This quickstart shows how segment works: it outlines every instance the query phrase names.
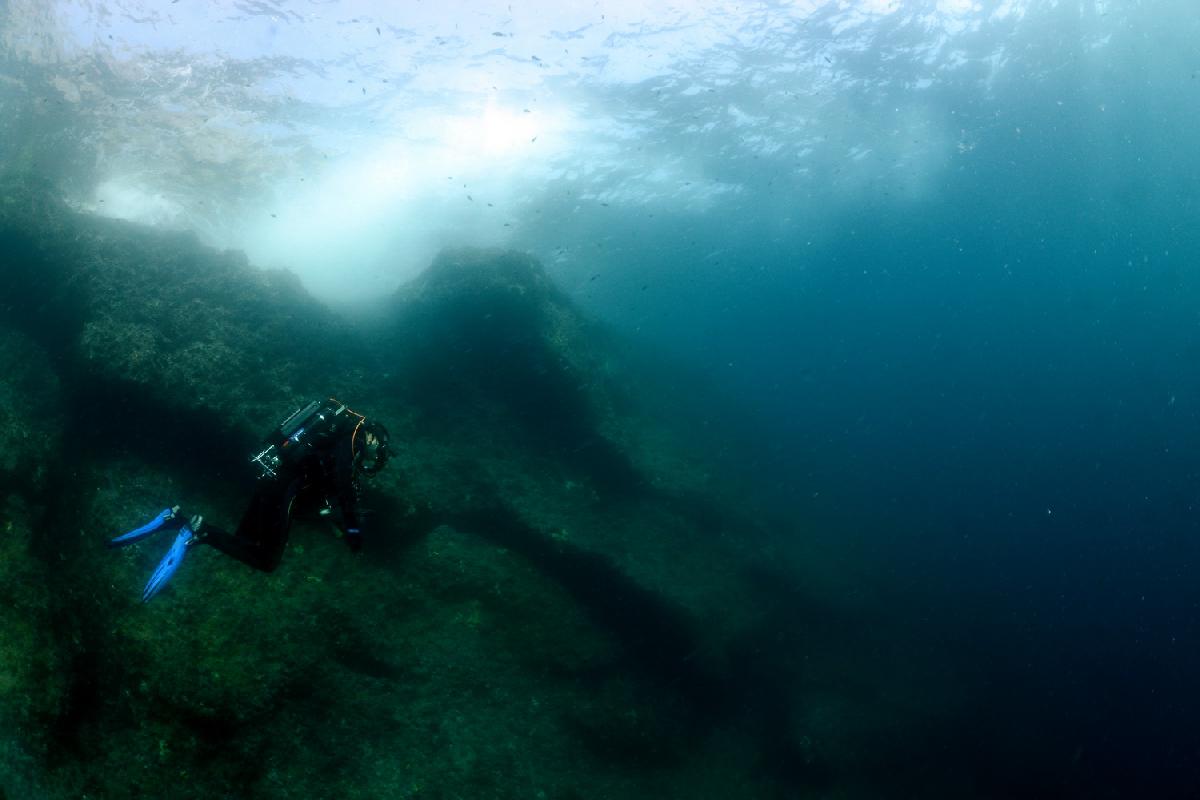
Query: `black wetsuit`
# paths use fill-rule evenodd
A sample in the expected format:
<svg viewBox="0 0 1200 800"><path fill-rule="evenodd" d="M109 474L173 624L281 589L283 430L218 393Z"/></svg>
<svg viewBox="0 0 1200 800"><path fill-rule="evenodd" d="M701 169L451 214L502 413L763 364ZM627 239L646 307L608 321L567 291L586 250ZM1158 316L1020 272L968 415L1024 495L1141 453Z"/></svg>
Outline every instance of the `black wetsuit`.
<svg viewBox="0 0 1200 800"><path fill-rule="evenodd" d="M197 533L197 542L211 545L254 568L269 572L278 566L286 545L295 503L313 500L322 505L337 503L340 508L347 544L356 551L361 545L360 524L358 509L360 493L358 473L362 455L353 451L353 425L343 425L305 442L303 454L284 462L275 475L261 478L235 533L231 534L204 521Z"/></svg>

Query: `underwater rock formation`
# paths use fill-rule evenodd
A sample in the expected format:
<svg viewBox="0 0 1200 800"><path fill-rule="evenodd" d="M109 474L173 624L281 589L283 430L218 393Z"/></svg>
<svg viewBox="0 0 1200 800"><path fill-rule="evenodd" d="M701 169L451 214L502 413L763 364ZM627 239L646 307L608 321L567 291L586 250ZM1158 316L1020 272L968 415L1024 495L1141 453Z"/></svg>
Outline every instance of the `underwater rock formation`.
<svg viewBox="0 0 1200 800"><path fill-rule="evenodd" d="M15 770L15 766L46 758L49 746L44 726L62 712L67 682L62 661L63 652L53 634L47 565L34 552L35 524L44 513L48 477L55 461L60 460L64 422L60 385L47 354L27 337L11 329L0 326L0 775ZM36 776L27 776L8 787L11 796L35 796Z"/></svg>
<svg viewBox="0 0 1200 800"><path fill-rule="evenodd" d="M344 366L354 362L358 344L334 315L310 297L291 273L250 269L243 254L203 248L190 234L155 231L127 223L75 214L46 194L19 184L0 189L0 248L5 260L0 286L5 313L45 347L74 384L99 383L130 394L158 408L220 417L223 425L245 425L248 431L259 429L278 416L280 396L298 397L350 387L354 374Z"/></svg>
<svg viewBox="0 0 1200 800"><path fill-rule="evenodd" d="M49 460L58 457L65 420L59 380L47 352L26 336L10 328L0 327L0 485L9 490L20 489L23 494L38 498L44 489Z"/></svg>
<svg viewBox="0 0 1200 800"><path fill-rule="evenodd" d="M0 791L45 796L587 796L769 796L777 787L758 745L787 726L745 716L784 697L765 684L746 689L747 627L759 615L753 577L755 525L724 504L710 468L644 409L617 339L583 316L527 254L481 250L450 250L394 297L379 326L352 327L309 297L291 275L252 270L241 255L205 249L193 238L75 214L36 190L11 186L0 191L0 358L23 365L0 382L12 414L0 417L7 502L0 525L0 573L14 613L0 611L0 724L21 748L0 739ZM143 607L137 592L168 544L154 540L113 553L104 542L176 501L225 525L237 519L246 496L247 458L259 435L305 399L331 393L390 425L396 457L369 490L371 534L361 557L349 554L322 518L299 518L280 570L264 576L205 547L193 552L165 595ZM788 756L787 736L769 745L774 760Z"/></svg>
<svg viewBox="0 0 1200 800"><path fill-rule="evenodd" d="M679 445L650 453L646 440L655 441L653 426L631 427L637 419L635 377L621 359L623 344L607 329L586 318L552 282L533 256L511 251L464 248L442 252L425 272L396 292L389 331L381 337L397 374L412 387L408 397L429 415L451 415L466 409L473 417L480 407L508 417L526 444L568 456L613 491L631 491L641 482L699 489L707 475L683 458L657 465L654 459L681 455ZM445 404L446 396L458 398L460 402Z"/></svg>
<svg viewBox="0 0 1200 800"><path fill-rule="evenodd" d="M666 422L647 415L637 402L636 377L621 360L622 345L610 332L585 317L551 282L538 262L524 253L460 248L442 253L426 272L397 292L390 327L378 337L381 358L388 366L397 391L426 427L437 431L436 448L450 448L468 468L458 477L430 472L428 464L443 461L433 452L411 473L435 479L422 482L429 506L469 515L493 505L507 509L540 541L571 552L594 554L614 564L618 572L688 608L710 631L715 621L735 614L739 590L723 559L713 552L722 525L731 524L727 511L704 499L718 493L718 483L697 454L665 434ZM468 503L457 489L465 477L474 488Z"/></svg>

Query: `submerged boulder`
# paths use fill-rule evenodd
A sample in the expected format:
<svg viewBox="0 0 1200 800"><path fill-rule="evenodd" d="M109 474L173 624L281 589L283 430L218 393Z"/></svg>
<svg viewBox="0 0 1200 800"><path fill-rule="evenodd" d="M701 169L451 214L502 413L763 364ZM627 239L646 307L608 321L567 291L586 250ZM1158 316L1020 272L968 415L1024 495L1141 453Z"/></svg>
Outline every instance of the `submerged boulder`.
<svg viewBox="0 0 1200 800"><path fill-rule="evenodd" d="M413 477L405 489L449 520L491 514L493 506L505 509L511 524L488 526L551 552L594 556L612 572L680 611L680 621L694 615L696 630L679 634L715 633L714 620L736 619L750 597L723 539L733 526L754 539L753 523L718 505L719 483L698 449L643 403L636 373L625 357L628 346L608 329L588 318L549 278L539 261L526 253L462 247L442 252L423 274L397 291L387 330L379 336L379 359L395 377L393 398L403 398L416 413L404 455Z"/></svg>
<svg viewBox="0 0 1200 800"><path fill-rule="evenodd" d="M422 424L456 440L470 441L475 459L493 450L497 459L549 458L568 471L563 483L583 495L593 488L608 499L657 493L697 496L713 492L717 485L700 449L689 446L686 433L648 407L639 385L643 376L631 366L630 345L609 329L586 316L551 280L540 263L527 253L497 249L463 248L442 251L427 270L397 291L377 342L377 359L391 376L389 396L421 414Z"/></svg>
<svg viewBox="0 0 1200 800"><path fill-rule="evenodd" d="M102 394L133 397L152 406L217 418L222 426L249 431L264 427L280 413L278 409L310 395L353 389L364 356L346 325L307 294L293 274L252 268L240 252L218 252L201 245L192 234L157 231L117 220L78 215L47 195L23 186L0 186L0 247L6 262L0 273L0 297L8 298L4 312L51 353L75 383L100 385Z"/></svg>
<svg viewBox="0 0 1200 800"><path fill-rule="evenodd" d="M537 441L571 449L596 434L595 423L613 415L603 388L610 375L603 352L595 346L605 331L586 320L553 284L535 258L520 252L469 248L442 251L427 270L396 292L386 343L395 373L407 383L409 396L428 413L459 414L502 411Z"/></svg>

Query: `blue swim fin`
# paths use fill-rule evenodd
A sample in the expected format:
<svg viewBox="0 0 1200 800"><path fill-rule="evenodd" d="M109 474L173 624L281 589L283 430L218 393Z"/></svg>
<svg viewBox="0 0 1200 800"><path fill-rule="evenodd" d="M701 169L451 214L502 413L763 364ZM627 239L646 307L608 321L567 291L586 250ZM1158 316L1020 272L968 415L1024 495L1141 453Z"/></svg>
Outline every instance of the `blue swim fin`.
<svg viewBox="0 0 1200 800"><path fill-rule="evenodd" d="M161 591L180 566L189 545L194 540L194 535L189 525L185 524L180 530L176 539L171 548L158 565L145 587L142 598L143 603L148 602Z"/></svg>
<svg viewBox="0 0 1200 800"><path fill-rule="evenodd" d="M142 526L110 540L107 544L110 547L121 547L135 542L147 537L162 528L164 524L172 520L179 514L180 506L165 509L149 522Z"/></svg>

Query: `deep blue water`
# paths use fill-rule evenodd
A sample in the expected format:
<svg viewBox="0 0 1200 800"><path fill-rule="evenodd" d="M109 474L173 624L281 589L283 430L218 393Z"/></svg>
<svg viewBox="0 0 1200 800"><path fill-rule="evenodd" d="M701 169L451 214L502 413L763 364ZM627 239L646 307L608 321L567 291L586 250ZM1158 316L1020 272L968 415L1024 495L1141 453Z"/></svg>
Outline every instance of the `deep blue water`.
<svg viewBox="0 0 1200 800"><path fill-rule="evenodd" d="M1192 796L1200 791L1200 740L1195 672L1200 663L1199 539L1200 243L1200 164L1191 142L1200 87L1195 58L1172 59L1142 32L1120 59L1094 70L1072 69L1070 51L1055 74L1036 82L1014 77L987 99L949 92L937 97L938 114L961 113L977 131L976 145L921 199L895 199L885 177L809 231L803 218L778 228L778 194L829 190L796 182L780 189L776 170L752 173L757 191L742 210L703 234L694 254L722 248L725 265L743 279L731 285L714 269L696 276L682 263L656 314L639 321L703 365L753 412L768 446L753 471L796 518L796 537L828 537L830 550L858 564L833 585L849 594L865 589L888 599L867 620L894 628L897 649L920 652L933 641L947 671L970 676L978 728L954 756L986 763L997 785L1028 769L1065 793Z"/></svg>

